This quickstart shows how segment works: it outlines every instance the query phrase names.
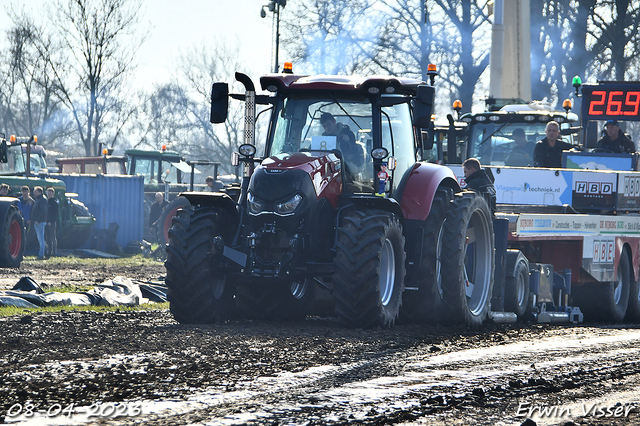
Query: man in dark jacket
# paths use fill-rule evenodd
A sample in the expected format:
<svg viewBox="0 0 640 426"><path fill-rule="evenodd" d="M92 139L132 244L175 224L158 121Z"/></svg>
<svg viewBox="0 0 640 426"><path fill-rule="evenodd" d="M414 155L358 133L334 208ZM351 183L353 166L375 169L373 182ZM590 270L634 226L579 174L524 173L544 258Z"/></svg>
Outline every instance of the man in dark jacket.
<svg viewBox="0 0 640 426"><path fill-rule="evenodd" d="M45 230L45 237L46 247L45 256L57 256L57 239L56 230L58 214L58 201L55 197L55 189L49 186L46 191L47 195L47 224Z"/></svg>
<svg viewBox="0 0 640 426"><path fill-rule="evenodd" d="M34 199L35 200L33 208L31 212L31 218L36 234L39 245L39 250L38 259L44 259L45 249L45 228L47 221L47 202L43 195L43 190L41 186L36 186L33 191Z"/></svg>
<svg viewBox="0 0 640 426"><path fill-rule="evenodd" d="M605 125L606 135L598 141L596 148L610 151L614 153L632 153L636 151L636 148L634 143L624 135L620 128L617 120L608 120Z"/></svg>
<svg viewBox="0 0 640 426"><path fill-rule="evenodd" d="M157 192L155 195L155 202L151 205L149 217L149 225L153 235L155 236L157 232L158 226L157 222L164 208L169 204L164 198L164 194L161 192Z"/></svg>
<svg viewBox="0 0 640 426"><path fill-rule="evenodd" d="M559 124L555 121L549 121L546 126L545 131L546 137L537 143L534 150L534 166L537 167L558 168L562 167L562 151L571 149L573 145L559 140L560 131Z"/></svg>
<svg viewBox="0 0 640 426"><path fill-rule="evenodd" d="M466 189L472 190L481 194L486 198L492 213L495 213L497 200L495 187L492 181L487 174L481 167L479 160L475 158L469 158L463 162L463 170L465 177Z"/></svg>

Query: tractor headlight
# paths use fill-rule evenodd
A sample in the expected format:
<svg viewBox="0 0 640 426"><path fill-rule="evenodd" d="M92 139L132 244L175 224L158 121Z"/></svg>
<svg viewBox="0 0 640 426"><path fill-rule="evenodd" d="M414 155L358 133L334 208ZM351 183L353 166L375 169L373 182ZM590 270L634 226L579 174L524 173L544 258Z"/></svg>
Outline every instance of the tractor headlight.
<svg viewBox="0 0 640 426"><path fill-rule="evenodd" d="M284 202L276 204L276 213L284 215L285 214L289 214L295 211L295 209L299 206L303 199L302 195L297 194L288 200Z"/></svg>
<svg viewBox="0 0 640 426"><path fill-rule="evenodd" d="M256 152L256 148L254 145L250 144L243 144L239 147L239 151L241 155L248 157L253 156Z"/></svg>
<svg viewBox="0 0 640 426"><path fill-rule="evenodd" d="M263 208L264 204L264 203L256 198L255 197L250 191L248 194L247 200L248 208L250 213L257 214L261 212Z"/></svg>

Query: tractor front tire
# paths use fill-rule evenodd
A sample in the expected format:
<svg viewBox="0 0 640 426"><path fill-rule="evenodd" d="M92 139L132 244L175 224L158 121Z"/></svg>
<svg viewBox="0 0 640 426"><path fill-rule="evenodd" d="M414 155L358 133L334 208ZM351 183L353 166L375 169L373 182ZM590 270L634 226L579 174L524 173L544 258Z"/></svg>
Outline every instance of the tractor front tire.
<svg viewBox="0 0 640 426"><path fill-rule="evenodd" d="M233 311L233 287L228 281L226 271L219 266L213 246L214 238L235 227L225 211L210 207L193 207L189 206L179 210L172 222L172 226L169 231L169 240L165 265L167 271L166 280L170 310L176 320L181 323L196 324L223 322L231 318Z"/></svg>
<svg viewBox="0 0 640 426"><path fill-rule="evenodd" d="M494 236L491 212L483 196L472 192L464 192L455 195L444 224L443 246L441 260L443 302L447 317L454 323L460 323L472 328L481 326L489 314L494 275Z"/></svg>
<svg viewBox="0 0 640 426"><path fill-rule="evenodd" d="M422 231L421 246L422 257L419 266L412 275L410 287L416 287L418 291L411 291L410 296L404 298L401 314L401 318L409 322L425 322L436 323L442 320L442 307L443 301L442 297L441 266L442 238L444 233L444 223L452 196L451 192L444 189L436 191L428 216L424 222Z"/></svg>
<svg viewBox="0 0 640 426"><path fill-rule="evenodd" d="M344 325L355 328L392 327L397 319L402 301L402 293L404 289L405 263L404 236L399 220L393 215L385 211L374 210L348 212L341 218L337 236L336 246L334 282L335 307L338 318Z"/></svg>

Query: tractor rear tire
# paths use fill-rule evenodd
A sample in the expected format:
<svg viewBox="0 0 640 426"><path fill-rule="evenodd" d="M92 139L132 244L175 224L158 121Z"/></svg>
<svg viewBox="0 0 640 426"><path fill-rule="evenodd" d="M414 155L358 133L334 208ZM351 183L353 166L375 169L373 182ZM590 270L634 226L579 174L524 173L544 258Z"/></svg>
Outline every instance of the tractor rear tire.
<svg viewBox="0 0 640 426"><path fill-rule="evenodd" d="M374 210L348 212L340 221L336 244L336 254L334 260L334 283L335 307L338 318L344 325L355 328L392 327L397 319L402 302L402 293L404 289L405 263L404 237L401 225L395 216L385 211Z"/></svg>
<svg viewBox="0 0 640 426"><path fill-rule="evenodd" d="M508 276L505 283L505 297L504 301L505 311L517 313L515 314L522 320L529 306L530 296L530 288L529 273L525 259L520 259L516 267L516 272L514 277Z"/></svg>
<svg viewBox="0 0 640 426"><path fill-rule="evenodd" d="M164 245L168 242L169 236L169 230L172 225L172 219L176 214L179 209L187 206L190 204L186 197L178 196L169 203L162 211L157 221L156 237L159 244Z"/></svg>
<svg viewBox="0 0 640 426"><path fill-rule="evenodd" d="M0 243L0 267L9 267L18 268L23 259L24 251L26 245L26 233L23 218L17 207L11 206L8 210L1 234Z"/></svg>
<svg viewBox="0 0 640 426"><path fill-rule="evenodd" d="M616 281L597 284L588 284L577 288L572 292L577 293L575 298L587 321L600 321L614 323L619 323L623 321L628 310L632 276L628 252L625 248L621 253L617 271L617 277Z"/></svg>
<svg viewBox="0 0 640 426"><path fill-rule="evenodd" d="M223 322L231 318L233 311L233 298L234 290L227 277L227 273L216 260L213 245L214 238L235 227L226 211L210 207L188 207L178 210L177 216L173 217L172 226L169 231L169 242L167 246L166 274L167 294L170 305L170 310L176 320L181 323L196 324Z"/></svg>
<svg viewBox="0 0 640 426"><path fill-rule="evenodd" d="M236 290L236 307L239 315L244 318L273 321L295 321L304 320L310 309L314 298L315 285L312 280L308 279L297 282L269 284L262 283L239 285Z"/></svg>
<svg viewBox="0 0 640 426"><path fill-rule="evenodd" d="M461 323L473 328L481 326L489 313L494 277L494 236L491 212L483 196L472 192L464 192L455 195L444 224L443 246L441 260L443 300L447 317L454 323Z"/></svg>
<svg viewBox="0 0 640 426"><path fill-rule="evenodd" d="M429 214L423 225L422 245L421 249L422 255L419 266L412 275L411 286L417 287L417 291L411 291L410 296L403 298L403 304L401 312L401 318L409 322L425 322L436 323L442 320L442 313L443 301L442 297L441 266L442 239L445 219L452 197L452 192L442 189L437 191L434 197Z"/></svg>

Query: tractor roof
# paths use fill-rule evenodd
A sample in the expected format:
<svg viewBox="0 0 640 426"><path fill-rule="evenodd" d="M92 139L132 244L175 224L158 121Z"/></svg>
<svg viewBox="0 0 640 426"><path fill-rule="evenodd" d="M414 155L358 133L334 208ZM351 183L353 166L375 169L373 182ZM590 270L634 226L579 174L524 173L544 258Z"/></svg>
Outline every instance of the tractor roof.
<svg viewBox="0 0 640 426"><path fill-rule="evenodd" d="M268 74L260 78L262 89L274 92L279 90L288 92L299 91L329 91L371 93L370 88L379 88L379 93L400 94L404 94L411 95L415 94L418 86L427 84L420 80L409 78L389 76L370 76L366 77L358 76L328 75L316 75L312 76L293 74Z"/></svg>

